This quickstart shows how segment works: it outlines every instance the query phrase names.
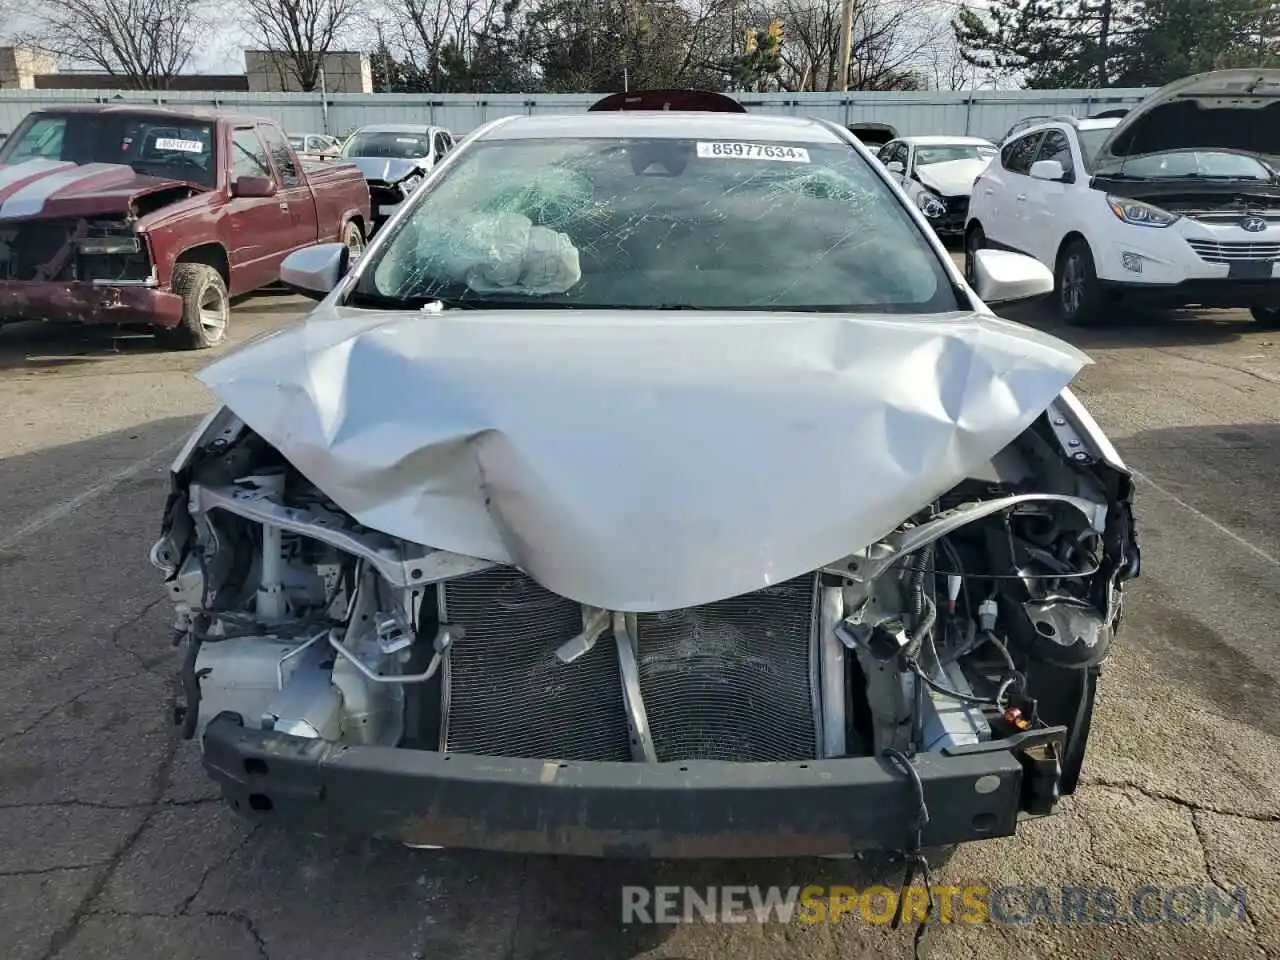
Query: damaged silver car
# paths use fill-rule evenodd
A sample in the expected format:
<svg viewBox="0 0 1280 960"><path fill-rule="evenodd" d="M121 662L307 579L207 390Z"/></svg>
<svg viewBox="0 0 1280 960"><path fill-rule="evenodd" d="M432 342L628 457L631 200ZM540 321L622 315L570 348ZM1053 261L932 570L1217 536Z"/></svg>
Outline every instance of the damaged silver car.
<svg viewBox="0 0 1280 960"><path fill-rule="evenodd" d="M1020 254L980 250L971 289L923 218L850 132L833 123L777 116L658 112L503 118L476 131L437 166L355 264L341 243L299 250L284 263L283 279L322 302L303 324L270 334L218 360L200 375L221 403L177 456L153 563L164 572L185 656L174 715L229 804L247 816L312 831L353 830L421 845L596 856L683 858L842 855L870 849L919 850L1012 834L1021 815L1045 815L1078 784L1099 676L1121 620L1123 585L1138 574L1130 472L1067 385L1089 360L1063 341L995 316L987 305L1048 294L1050 271Z"/></svg>

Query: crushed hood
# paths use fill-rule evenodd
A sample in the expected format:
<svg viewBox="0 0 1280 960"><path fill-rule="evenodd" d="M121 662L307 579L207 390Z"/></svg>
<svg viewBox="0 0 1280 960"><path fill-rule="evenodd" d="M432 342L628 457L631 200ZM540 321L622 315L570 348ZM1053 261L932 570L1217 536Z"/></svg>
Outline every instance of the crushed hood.
<svg viewBox="0 0 1280 960"><path fill-rule="evenodd" d="M1157 90L1125 114L1096 153L1095 167L1100 173L1130 157L1182 149L1218 149L1253 153L1272 158L1280 157L1280 69L1218 70L1185 78Z"/></svg>
<svg viewBox="0 0 1280 960"><path fill-rule="evenodd" d="M1080 351L1044 333L986 315L874 316L517 310L390 314L322 306L302 325L271 334L219 359L199 375L215 395L359 523L419 544L518 566L549 589L580 602L614 610L644 612L698 605L784 581L859 550L974 472L1029 425L1089 360Z"/></svg>
<svg viewBox="0 0 1280 960"><path fill-rule="evenodd" d="M37 159L0 167L0 220L45 216L87 216L127 211L132 201L147 194L176 187L204 188L186 181L141 175L127 165L104 163L77 164L69 162Z"/></svg>
<svg viewBox="0 0 1280 960"><path fill-rule="evenodd" d="M348 157L347 159L358 167L366 180L387 183L396 183L413 173L423 171L427 161L422 160L376 157Z"/></svg>
<svg viewBox="0 0 1280 960"><path fill-rule="evenodd" d="M960 159L917 166L916 175L921 183L944 196L951 197L970 196L974 180L989 166L991 159Z"/></svg>

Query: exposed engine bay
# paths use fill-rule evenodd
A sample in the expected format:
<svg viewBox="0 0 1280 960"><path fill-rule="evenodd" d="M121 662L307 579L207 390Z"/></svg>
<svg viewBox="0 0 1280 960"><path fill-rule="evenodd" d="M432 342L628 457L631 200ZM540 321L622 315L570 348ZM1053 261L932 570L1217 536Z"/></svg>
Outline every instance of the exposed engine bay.
<svg viewBox="0 0 1280 960"><path fill-rule="evenodd" d="M117 218L35 219L0 223L0 280L31 281L96 281L105 283L142 282L152 277L153 267L144 239L134 231L132 220Z"/></svg>
<svg viewBox="0 0 1280 960"><path fill-rule="evenodd" d="M754 592L686 609L628 614L582 605L546 589L515 567L415 545L359 525L225 407L209 419L179 458L160 538L151 551L176 608L175 641L186 649L174 719L190 739L225 711L238 715L245 726L338 743L516 758L634 763L704 760L760 762L963 751L994 739L1041 736L1023 762L1041 766L1041 795L1025 800L1026 809L1045 814L1078 780L1097 678L1122 618L1122 584L1139 572L1127 475L1098 455L1061 398L976 474L906 519L889 535L809 573Z"/></svg>

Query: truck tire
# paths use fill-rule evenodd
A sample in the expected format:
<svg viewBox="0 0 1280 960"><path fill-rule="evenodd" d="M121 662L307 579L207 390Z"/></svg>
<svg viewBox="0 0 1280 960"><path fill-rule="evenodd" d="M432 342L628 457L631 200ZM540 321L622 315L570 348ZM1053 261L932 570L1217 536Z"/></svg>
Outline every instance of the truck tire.
<svg viewBox="0 0 1280 960"><path fill-rule="evenodd" d="M218 345L226 339L230 310L230 298L224 281L216 268L200 263L178 263L173 270L172 291L183 298L183 311L180 323L175 328L156 331L156 340L166 347L178 349L207 349Z"/></svg>
<svg viewBox="0 0 1280 960"><path fill-rule="evenodd" d="M349 263L355 263L363 252L365 245L365 236L358 222L350 221L344 227L342 233L342 242L347 246L349 254Z"/></svg>

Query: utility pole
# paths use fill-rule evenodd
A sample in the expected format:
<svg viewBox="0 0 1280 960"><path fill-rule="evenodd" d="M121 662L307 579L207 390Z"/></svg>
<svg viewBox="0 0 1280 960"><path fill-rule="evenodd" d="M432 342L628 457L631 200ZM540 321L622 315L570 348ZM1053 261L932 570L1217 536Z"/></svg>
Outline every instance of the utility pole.
<svg viewBox="0 0 1280 960"><path fill-rule="evenodd" d="M846 92L848 88L852 41L853 0L842 0L842 16L840 50L838 70L839 83L837 88L842 92Z"/></svg>

